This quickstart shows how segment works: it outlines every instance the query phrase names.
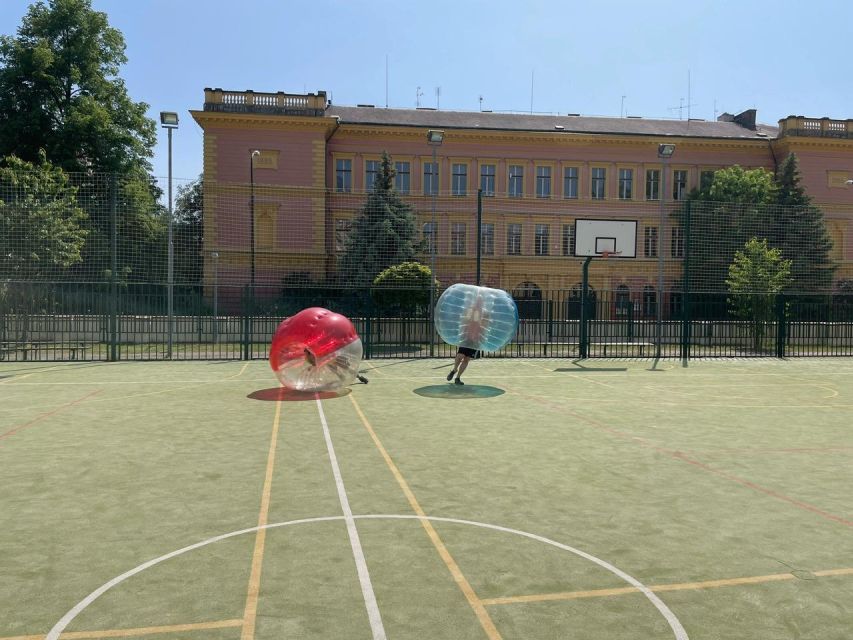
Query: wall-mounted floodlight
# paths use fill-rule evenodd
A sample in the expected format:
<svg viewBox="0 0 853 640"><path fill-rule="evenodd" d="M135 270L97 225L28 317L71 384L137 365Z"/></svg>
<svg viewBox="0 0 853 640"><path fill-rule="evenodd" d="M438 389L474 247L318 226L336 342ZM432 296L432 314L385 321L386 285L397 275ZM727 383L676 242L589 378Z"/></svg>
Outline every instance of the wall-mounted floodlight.
<svg viewBox="0 0 853 640"><path fill-rule="evenodd" d="M179 120L178 113L174 112L160 112L160 121L162 126L167 127L178 127Z"/></svg>
<svg viewBox="0 0 853 640"><path fill-rule="evenodd" d="M661 158L671 158L674 153L675 149L675 144L659 144L658 151L658 156Z"/></svg>
<svg viewBox="0 0 853 640"><path fill-rule="evenodd" d="M435 145L441 145L443 141L444 135L444 130L428 130L427 134L427 138L428 144Z"/></svg>

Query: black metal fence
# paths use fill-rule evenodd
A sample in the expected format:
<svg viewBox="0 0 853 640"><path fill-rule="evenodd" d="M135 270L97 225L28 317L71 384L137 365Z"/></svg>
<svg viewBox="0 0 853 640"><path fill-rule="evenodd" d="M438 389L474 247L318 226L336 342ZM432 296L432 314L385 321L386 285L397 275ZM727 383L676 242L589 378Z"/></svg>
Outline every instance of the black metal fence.
<svg viewBox="0 0 853 640"><path fill-rule="evenodd" d="M160 285L101 285L89 283L6 283L0 291L0 359L8 361L69 361L256 359L267 358L270 338L281 319L309 306L323 306L351 317L361 337L366 358L452 357L456 348L442 342L433 329L427 308L403 308L379 301L388 299L376 290L292 289L273 299L256 300L245 287L176 288L173 316L167 314L167 287ZM688 301L677 292L667 293L659 322L656 296L646 291L637 299L620 291L591 291L585 304L578 289L541 292L541 297L517 299L521 320L513 341L488 357L563 358L679 358L853 356L853 301L841 296L745 295L738 299L722 294L691 293Z"/></svg>

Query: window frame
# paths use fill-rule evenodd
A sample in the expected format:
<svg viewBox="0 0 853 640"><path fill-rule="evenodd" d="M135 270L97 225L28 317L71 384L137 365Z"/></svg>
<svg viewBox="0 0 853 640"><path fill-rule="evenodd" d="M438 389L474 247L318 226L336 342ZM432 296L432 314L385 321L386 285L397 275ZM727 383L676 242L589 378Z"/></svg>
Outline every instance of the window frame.
<svg viewBox="0 0 853 640"><path fill-rule="evenodd" d="M519 164L511 164L511 161L507 161L507 197L514 198L524 198L524 181L525 167L523 163ZM521 169L520 174L513 173L513 169ZM516 191L516 186L518 187L517 192Z"/></svg>
<svg viewBox="0 0 853 640"><path fill-rule="evenodd" d="M592 166L590 169L590 200L607 200L607 168L602 166ZM596 186L600 186L600 195L596 195L599 191ZM601 177L596 176L597 172L601 172Z"/></svg>
<svg viewBox="0 0 853 640"><path fill-rule="evenodd" d="M451 193L453 196L462 197L467 196L468 188L469 163L464 161L459 161L451 160ZM460 174L456 173L457 167L464 167L464 173ZM457 182L461 182L461 189L460 186Z"/></svg>
<svg viewBox="0 0 853 640"><path fill-rule="evenodd" d="M508 222L506 225L506 256L517 256L522 255L523 241L523 223L518 223ZM516 236L512 233L516 228L518 232ZM517 247L515 247L516 243L512 241L517 238Z"/></svg>
<svg viewBox="0 0 853 640"><path fill-rule="evenodd" d="M451 236L450 255L467 255L467 224L464 222L453 222L451 225Z"/></svg>
<svg viewBox="0 0 853 640"><path fill-rule="evenodd" d="M554 165L549 163L535 164L535 194L537 198L544 199L551 199L553 196L553 183ZM540 171L545 172L547 169L547 175L540 175Z"/></svg>
<svg viewBox="0 0 853 640"><path fill-rule="evenodd" d="M536 223L534 229L534 255L539 256L546 256L550 255L550 223ZM539 233L544 230L544 234Z"/></svg>
<svg viewBox="0 0 853 640"><path fill-rule="evenodd" d="M580 175L580 167L576 165L564 166L563 167L563 199L571 199L575 200L579 199ZM574 195L569 195L567 185L574 184ZM567 171L574 170L574 176L568 176Z"/></svg>
<svg viewBox="0 0 853 640"><path fill-rule="evenodd" d="M645 201L659 201L661 192L661 177L662 173L661 168L645 168ZM651 197L650 192L650 186L654 186L655 196L657 197ZM655 173L656 179L652 180L650 175Z"/></svg>
<svg viewBox="0 0 853 640"><path fill-rule="evenodd" d="M632 167L617 167L618 185L618 199L623 200L633 200L634 170ZM625 195L625 186L627 183L627 195ZM623 174L627 171L627 178L625 178Z"/></svg>

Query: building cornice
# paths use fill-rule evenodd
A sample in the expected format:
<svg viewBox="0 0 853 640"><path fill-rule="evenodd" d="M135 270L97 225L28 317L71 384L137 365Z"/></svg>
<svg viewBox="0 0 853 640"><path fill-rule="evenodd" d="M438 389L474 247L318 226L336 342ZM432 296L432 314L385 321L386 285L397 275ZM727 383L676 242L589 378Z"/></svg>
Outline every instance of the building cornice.
<svg viewBox="0 0 853 640"><path fill-rule="evenodd" d="M203 130L209 128L250 129L268 129L293 131L298 130L312 130L321 131L328 135L338 124L337 119L332 117L289 116L243 113L215 112L191 110L191 115Z"/></svg>

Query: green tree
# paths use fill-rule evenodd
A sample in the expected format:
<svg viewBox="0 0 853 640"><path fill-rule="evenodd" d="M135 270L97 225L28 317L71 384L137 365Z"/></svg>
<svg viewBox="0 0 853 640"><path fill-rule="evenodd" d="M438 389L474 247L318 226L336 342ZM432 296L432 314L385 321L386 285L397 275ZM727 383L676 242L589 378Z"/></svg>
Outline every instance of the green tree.
<svg viewBox="0 0 853 640"><path fill-rule="evenodd" d="M192 285L201 284L203 264L202 254L203 240L203 177L199 178L186 185L179 187L175 201L173 226L174 262L175 282L181 284Z"/></svg>
<svg viewBox="0 0 853 640"><path fill-rule="evenodd" d="M420 312L428 307L430 296L429 289L431 281L436 290L439 286L438 281L433 279L431 270L428 266L415 262L403 262L403 263L389 267L376 276L373 282L374 287L373 294L374 300L385 310L406 315Z"/></svg>
<svg viewBox="0 0 853 640"><path fill-rule="evenodd" d="M781 249L769 247L767 239L754 237L745 243L742 251L737 251L729 268L726 282L729 292L729 304L734 315L749 322L753 350L758 351L762 348L767 325L774 317L776 297L791 281L792 260L783 258Z"/></svg>
<svg viewBox="0 0 853 640"><path fill-rule="evenodd" d="M35 165L12 156L5 158L0 171L0 278L22 280L42 279L59 276L65 270L81 261L86 232L84 226L86 213L78 206L76 188L71 185L65 172L48 162L42 153L40 163Z"/></svg>
<svg viewBox="0 0 853 640"><path fill-rule="evenodd" d="M800 183L797 157L792 152L779 167L776 176L776 201L779 206L778 218L774 226L779 232L778 237L773 239L773 245L780 248L784 256L792 261L792 289L802 292L827 291L831 289L834 274L837 266L831 258L833 244L827 229L822 210L814 206Z"/></svg>
<svg viewBox="0 0 853 640"><path fill-rule="evenodd" d="M375 185L366 202L354 220L351 231L339 262L339 277L342 282L353 286L368 287L380 272L392 265L414 260L416 252L419 247L414 213L411 206L405 203L394 189L394 172L389 155L383 152L380 171L376 178Z"/></svg>
<svg viewBox="0 0 853 640"><path fill-rule="evenodd" d="M760 229L765 229L772 224L769 205L775 199L775 187L772 174L763 169L746 170L736 165L715 172L713 181L703 189L692 192L688 197L691 219L690 235L688 239L691 265L688 285L692 291L705 292L724 292L728 268L737 250ZM683 227L687 208L683 208L676 215Z"/></svg>
<svg viewBox="0 0 853 640"><path fill-rule="evenodd" d="M44 149L50 161L68 172L87 171L129 172L136 170L150 171L150 159L156 139L156 124L146 116L148 104L130 100L124 81L118 75L120 67L126 62L124 38L119 31L109 26L106 14L92 10L91 0L41 0L30 7L15 36L0 36L0 156L15 154L22 159L37 163L39 151Z"/></svg>

